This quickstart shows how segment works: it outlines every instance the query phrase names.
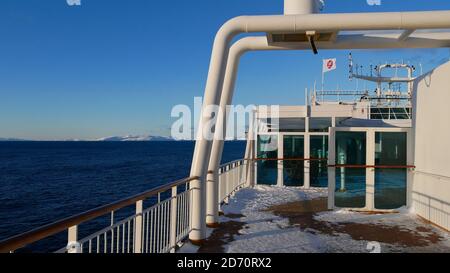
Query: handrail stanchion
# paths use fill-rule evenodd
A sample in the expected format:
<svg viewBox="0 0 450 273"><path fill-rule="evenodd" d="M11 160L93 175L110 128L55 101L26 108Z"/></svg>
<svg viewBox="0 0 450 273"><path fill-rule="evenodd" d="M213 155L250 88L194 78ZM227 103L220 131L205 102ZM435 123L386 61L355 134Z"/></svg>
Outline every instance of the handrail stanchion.
<svg viewBox="0 0 450 273"><path fill-rule="evenodd" d="M135 230L134 252L135 253L141 253L142 251L142 236L143 232L142 227L143 223L142 219L143 209L143 200L139 200L141 201L136 202L136 209Z"/></svg>
<svg viewBox="0 0 450 273"><path fill-rule="evenodd" d="M74 226L73 226L68 229L68 239L67 252L72 254L81 253L82 251L81 246L78 241L78 226L76 225Z"/></svg>
<svg viewBox="0 0 450 273"><path fill-rule="evenodd" d="M176 249L177 239L177 205L178 207L177 200L177 194L178 196L177 190L177 186L174 186L172 189L171 209L170 220L170 252L175 254Z"/></svg>

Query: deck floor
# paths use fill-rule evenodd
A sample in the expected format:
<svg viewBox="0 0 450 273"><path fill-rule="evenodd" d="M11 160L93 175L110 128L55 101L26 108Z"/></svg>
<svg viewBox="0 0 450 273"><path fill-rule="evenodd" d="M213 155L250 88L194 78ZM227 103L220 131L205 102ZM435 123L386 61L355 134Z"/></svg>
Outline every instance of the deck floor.
<svg viewBox="0 0 450 273"><path fill-rule="evenodd" d="M450 234L423 221L414 215L406 211L394 214L376 214L353 212L345 210L337 211L327 211L327 191L323 189L316 189L306 190L298 188L283 188L259 186L253 189L240 190L224 209L220 227L209 231L209 237L205 244L200 248L187 244L182 248L180 252L229 253L358 253L380 252L384 253L413 252L443 252L450 253Z"/></svg>

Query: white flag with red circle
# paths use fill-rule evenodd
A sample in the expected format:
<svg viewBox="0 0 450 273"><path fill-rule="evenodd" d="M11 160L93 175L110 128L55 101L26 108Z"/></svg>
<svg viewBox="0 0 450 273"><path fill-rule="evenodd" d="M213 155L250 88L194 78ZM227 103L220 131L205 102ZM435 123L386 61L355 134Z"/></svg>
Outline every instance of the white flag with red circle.
<svg viewBox="0 0 450 273"><path fill-rule="evenodd" d="M336 60L335 58L333 59L327 59L323 60L323 73L331 71L336 69Z"/></svg>

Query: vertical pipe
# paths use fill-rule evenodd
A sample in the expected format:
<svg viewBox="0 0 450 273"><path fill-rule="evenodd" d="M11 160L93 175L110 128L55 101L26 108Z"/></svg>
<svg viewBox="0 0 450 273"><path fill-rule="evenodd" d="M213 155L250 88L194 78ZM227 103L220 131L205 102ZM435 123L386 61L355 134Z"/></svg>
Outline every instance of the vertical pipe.
<svg viewBox="0 0 450 273"><path fill-rule="evenodd" d="M211 153L214 135L204 133L208 126L208 124L212 119L212 114L206 112L207 108L218 105L220 101L227 62L229 50L229 43L234 35L225 31L219 31L214 42L212 54L204 96L204 103L200 120L198 127L198 131L191 168L191 177L200 177L199 179L191 181L192 192L191 195L192 204L191 219L191 231L188 237L194 245L201 245L206 237L206 203L214 204L211 208L213 211L216 206L217 202L206 202L206 186L208 167L210 161L211 155L217 156ZM214 193L211 198L216 198Z"/></svg>
<svg viewBox="0 0 450 273"><path fill-rule="evenodd" d="M284 14L287 15L293 15L308 14L315 13L319 12L322 6L322 5L321 1L315 0L284 0Z"/></svg>
<svg viewBox="0 0 450 273"><path fill-rule="evenodd" d="M206 221L208 226L216 226L218 222L218 209L217 205L218 201L218 187L217 183L218 179L218 168L223 154L224 142L227 132L226 127L229 114L228 107L232 103L235 85L240 59L241 51L231 49L226 67L226 71L223 83L223 91L220 96L219 113L216 126L216 132L212 146L211 155L208 168L207 189L207 216Z"/></svg>

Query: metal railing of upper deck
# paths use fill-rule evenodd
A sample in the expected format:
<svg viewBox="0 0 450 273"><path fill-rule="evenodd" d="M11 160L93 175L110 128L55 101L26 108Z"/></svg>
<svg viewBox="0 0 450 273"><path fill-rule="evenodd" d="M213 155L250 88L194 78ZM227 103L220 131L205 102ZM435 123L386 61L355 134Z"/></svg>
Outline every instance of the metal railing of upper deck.
<svg viewBox="0 0 450 273"><path fill-rule="evenodd" d="M247 180L248 168L246 168L251 164L249 160L244 159L231 162L220 166L219 171L219 206L225 203L228 203L229 199L238 191L246 186Z"/></svg>

